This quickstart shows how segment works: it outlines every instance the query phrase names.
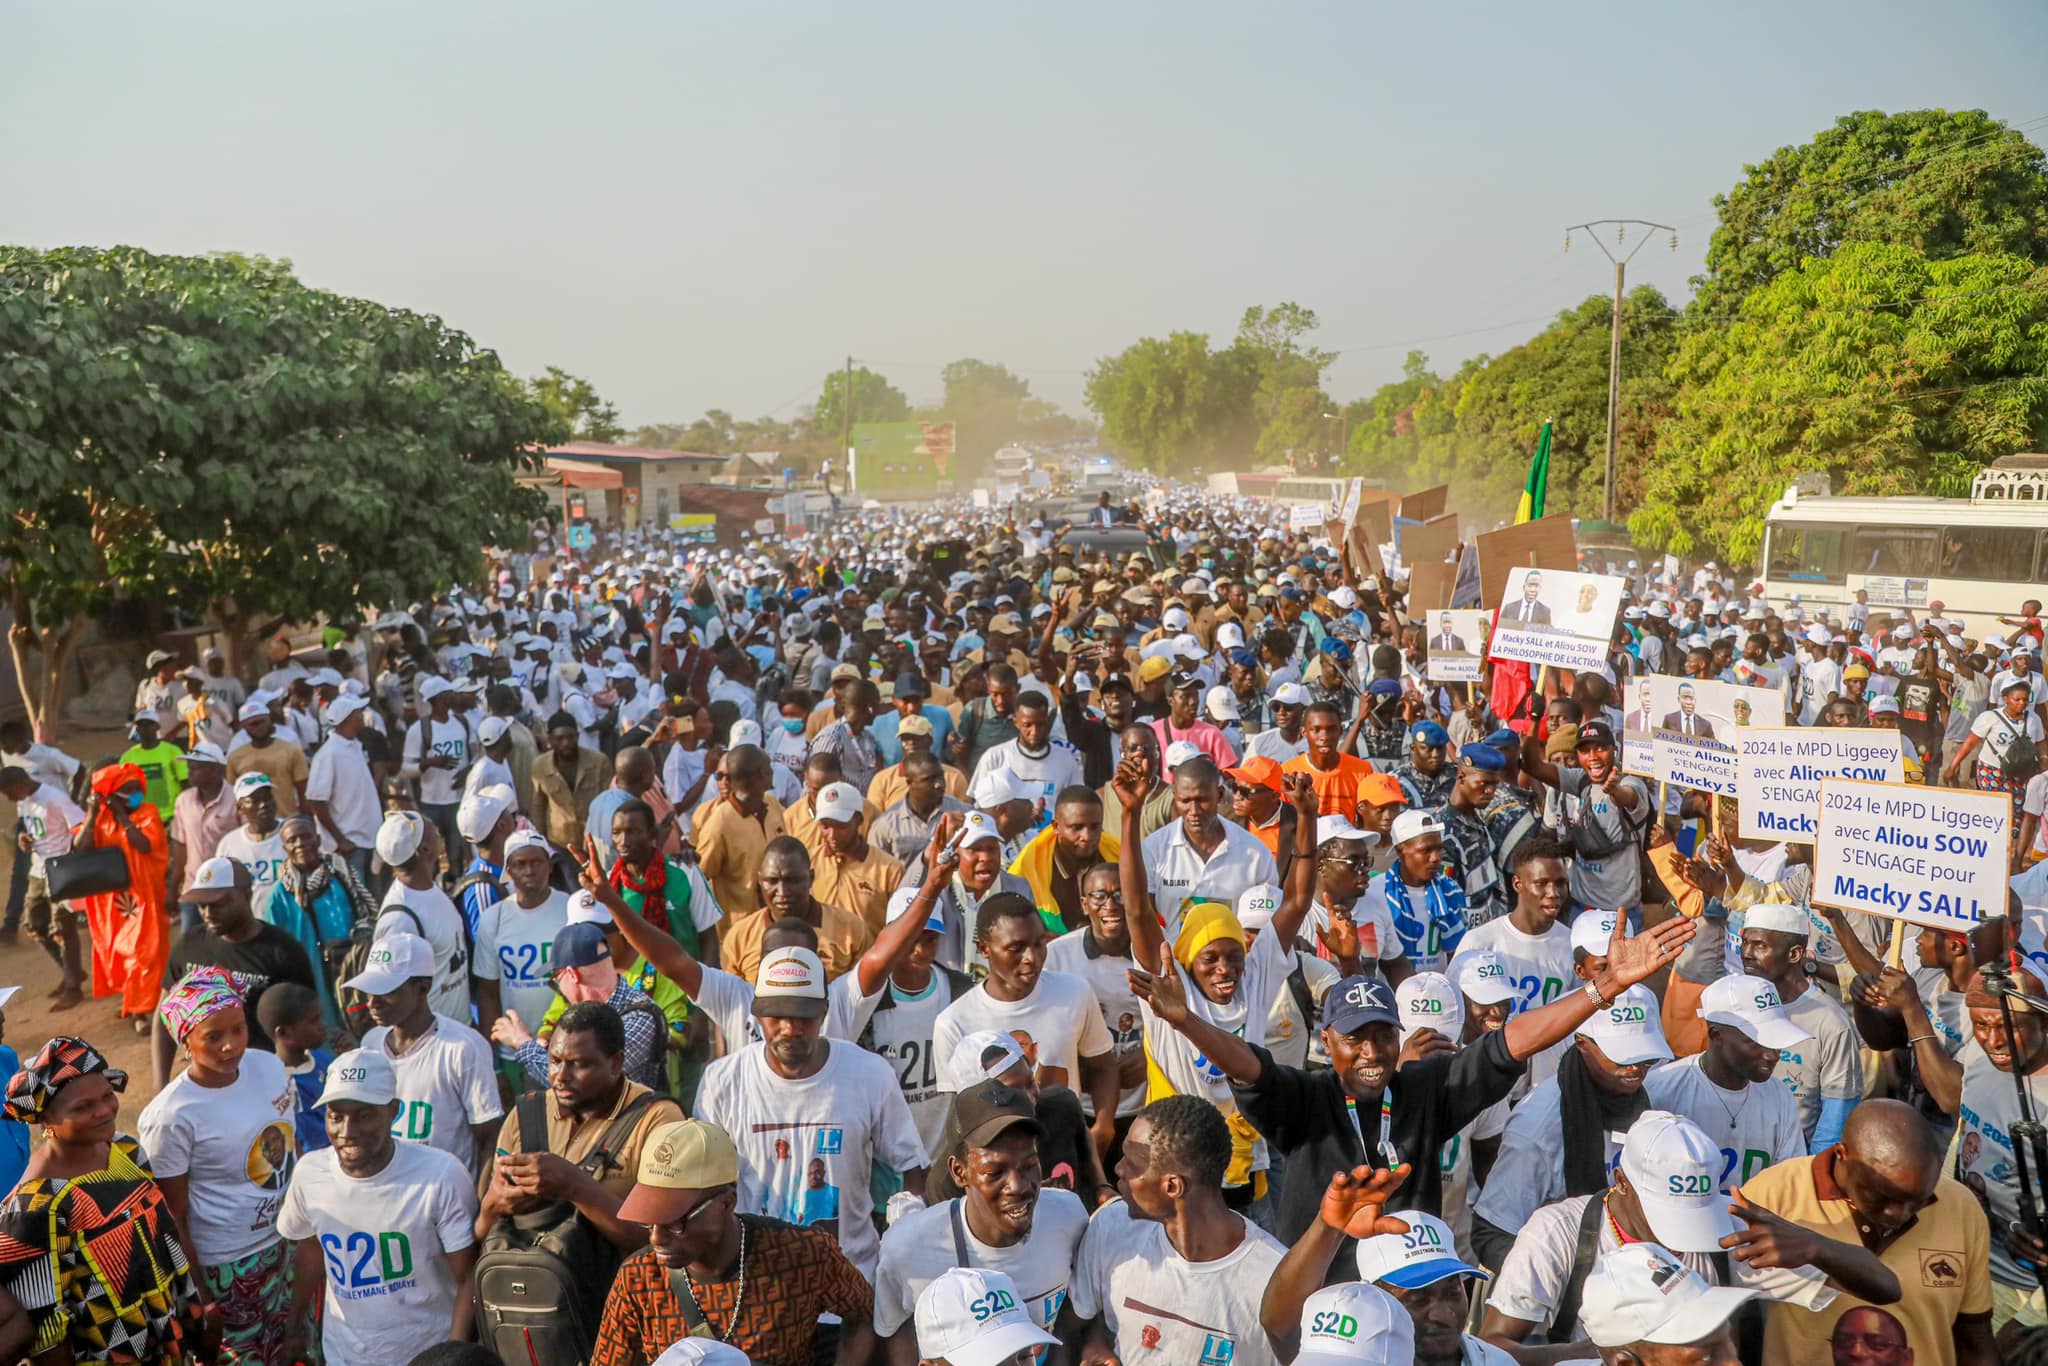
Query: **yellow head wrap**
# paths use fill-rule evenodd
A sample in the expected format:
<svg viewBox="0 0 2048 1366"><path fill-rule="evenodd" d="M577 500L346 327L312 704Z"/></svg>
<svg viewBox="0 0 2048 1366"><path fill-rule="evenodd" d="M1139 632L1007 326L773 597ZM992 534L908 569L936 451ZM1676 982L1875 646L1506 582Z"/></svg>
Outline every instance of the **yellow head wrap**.
<svg viewBox="0 0 2048 1366"><path fill-rule="evenodd" d="M1247 935L1236 918L1233 908L1224 903L1205 901L1191 901L1183 905L1181 927L1173 943L1174 957L1184 967L1191 967L1196 954L1205 946L1219 939L1230 939L1245 948L1248 944Z"/></svg>

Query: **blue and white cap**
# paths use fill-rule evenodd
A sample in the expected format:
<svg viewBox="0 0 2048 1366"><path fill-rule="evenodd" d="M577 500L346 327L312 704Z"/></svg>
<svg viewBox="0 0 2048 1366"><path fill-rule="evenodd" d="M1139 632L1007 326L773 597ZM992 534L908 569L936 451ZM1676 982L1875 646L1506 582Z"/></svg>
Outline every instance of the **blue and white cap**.
<svg viewBox="0 0 2048 1366"><path fill-rule="evenodd" d="M1378 1287L1360 1282L1348 1282L1317 1291L1304 1302L1301 1314L1301 1347L1293 1366L1412 1366L1414 1359L1413 1320L1406 1307Z"/></svg>
<svg viewBox="0 0 2048 1366"><path fill-rule="evenodd" d="M1012 1279L998 1270L954 1267L930 1282L917 1296L914 1318L918 1354L926 1359L943 1360L951 1366L1002 1366L1027 1349L1057 1344L1057 1339L1038 1325L1024 1307L1021 1293Z"/></svg>
<svg viewBox="0 0 2048 1366"><path fill-rule="evenodd" d="M1413 1209L1388 1212L1409 1226L1406 1234L1385 1234L1358 1240L1357 1259L1361 1280L1382 1283L1406 1290L1423 1288L1453 1275L1487 1279L1486 1272L1459 1259L1454 1233L1443 1220L1425 1212Z"/></svg>

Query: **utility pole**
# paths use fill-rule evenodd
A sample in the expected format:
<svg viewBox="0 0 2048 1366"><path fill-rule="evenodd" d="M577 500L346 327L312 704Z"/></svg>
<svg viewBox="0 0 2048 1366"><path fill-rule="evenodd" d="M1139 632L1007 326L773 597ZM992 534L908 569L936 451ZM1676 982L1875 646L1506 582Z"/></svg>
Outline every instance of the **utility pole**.
<svg viewBox="0 0 2048 1366"><path fill-rule="evenodd" d="M1583 232L1613 263L1614 281L1610 335L1610 364L1603 501L1603 518L1611 523L1616 520L1616 486L1618 451L1619 372L1621 349L1621 325L1626 265L1650 238L1647 230L1635 246L1622 255L1616 255L1601 239L1598 230L1609 225L1616 228L1616 248L1624 244L1626 227L1634 226L1651 231L1670 233L1671 250L1677 250L1676 231L1669 226L1641 220L1593 220L1566 229L1565 247L1568 252L1573 233Z"/></svg>
<svg viewBox="0 0 2048 1366"><path fill-rule="evenodd" d="M846 463L845 483L848 493L852 493L852 462L850 438L852 394L852 375L853 359L849 354L845 361L842 388L842 436L839 445L840 456Z"/></svg>

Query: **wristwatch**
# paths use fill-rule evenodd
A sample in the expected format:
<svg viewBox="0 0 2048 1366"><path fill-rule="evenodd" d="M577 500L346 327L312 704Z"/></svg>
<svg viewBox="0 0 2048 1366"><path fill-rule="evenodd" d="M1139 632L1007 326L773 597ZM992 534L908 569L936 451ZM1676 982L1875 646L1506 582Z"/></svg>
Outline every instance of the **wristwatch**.
<svg viewBox="0 0 2048 1366"><path fill-rule="evenodd" d="M1589 979L1584 987L1583 992L1596 1008L1603 1010L1609 1008L1615 1003L1603 997L1596 982Z"/></svg>

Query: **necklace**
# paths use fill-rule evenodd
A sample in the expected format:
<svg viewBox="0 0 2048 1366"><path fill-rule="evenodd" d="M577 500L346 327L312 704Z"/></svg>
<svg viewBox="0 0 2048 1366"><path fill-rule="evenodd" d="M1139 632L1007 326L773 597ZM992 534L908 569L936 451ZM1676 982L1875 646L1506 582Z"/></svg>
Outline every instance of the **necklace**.
<svg viewBox="0 0 2048 1366"><path fill-rule="evenodd" d="M1731 1107L1726 1099L1724 1089L1708 1078L1709 1087L1723 1111L1732 1132L1738 1116L1746 1105L1750 1090L1749 1086L1744 1085L1738 1093L1738 1098Z"/></svg>
<svg viewBox="0 0 2048 1366"><path fill-rule="evenodd" d="M725 1329L717 1335L717 1341L726 1342L737 1326L743 1310L746 1285L747 1234L743 1218L735 1218L739 1228L739 1251L737 1285L734 1304ZM685 1280L693 1298L702 1306L703 1301L685 1265L683 1272Z"/></svg>

